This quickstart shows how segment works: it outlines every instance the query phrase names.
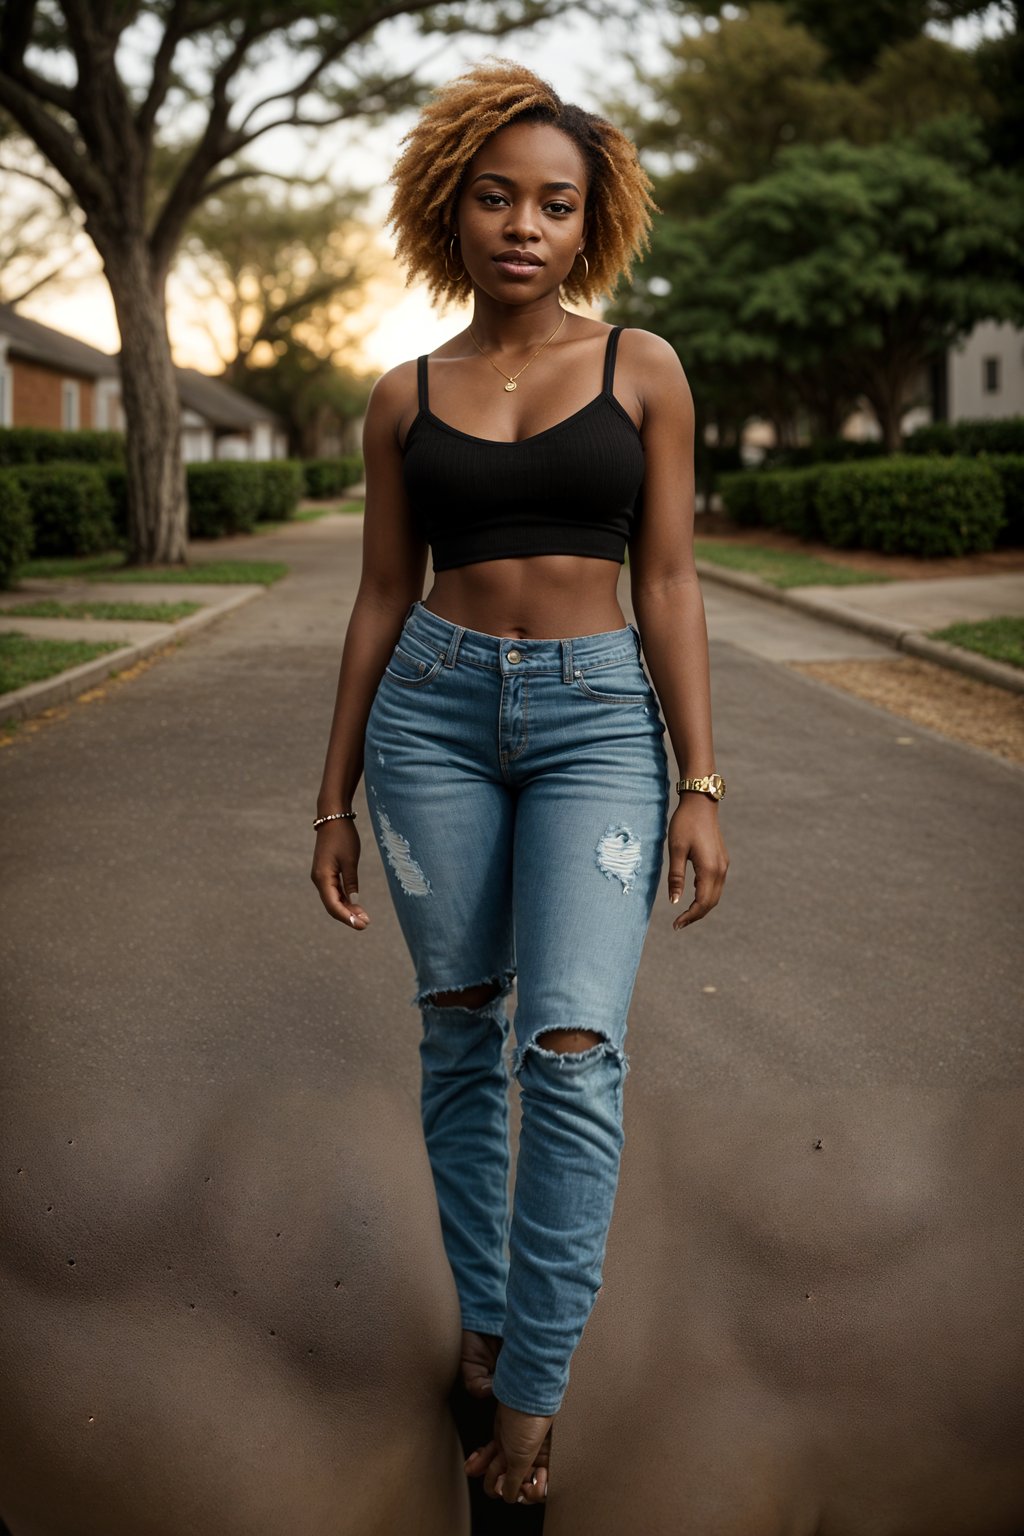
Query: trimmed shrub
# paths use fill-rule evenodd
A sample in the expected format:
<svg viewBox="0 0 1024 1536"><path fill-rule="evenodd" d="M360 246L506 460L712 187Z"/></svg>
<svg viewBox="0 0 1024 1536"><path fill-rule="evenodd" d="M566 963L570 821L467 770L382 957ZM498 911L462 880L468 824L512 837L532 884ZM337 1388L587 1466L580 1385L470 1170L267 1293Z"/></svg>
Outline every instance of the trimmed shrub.
<svg viewBox="0 0 1024 1536"><path fill-rule="evenodd" d="M769 526L776 526L801 538L812 539L820 537L821 532L817 514L816 492L820 471L818 466L776 471L762 471L759 476L761 483L758 496L758 506L761 522Z"/></svg>
<svg viewBox="0 0 1024 1536"><path fill-rule="evenodd" d="M763 463L764 468L801 468L827 462L846 462L877 458L885 455L884 444L879 440L868 439L858 440L837 437L814 440L806 444L767 449Z"/></svg>
<svg viewBox="0 0 1024 1536"><path fill-rule="evenodd" d="M759 485L766 472L750 469L720 474L717 478L716 487L721 497L727 514L739 525L748 526L757 525L761 520L759 508Z"/></svg>
<svg viewBox="0 0 1024 1536"><path fill-rule="evenodd" d="M978 462L987 464L996 472L1002 485L1004 500L1004 524L998 536L998 544L1017 547L1024 546L1024 453L1004 454L994 454L979 456Z"/></svg>
<svg viewBox="0 0 1024 1536"><path fill-rule="evenodd" d="M1004 523L1002 484L988 462L935 456L920 458L899 456L865 464L824 466L819 470L816 491L817 507L823 539L833 547L858 547L925 557L953 556L991 549Z"/></svg>
<svg viewBox="0 0 1024 1536"><path fill-rule="evenodd" d="M14 465L44 463L124 463L124 435L118 432L85 430L65 431L22 427L0 429L0 465Z"/></svg>
<svg viewBox="0 0 1024 1536"><path fill-rule="evenodd" d="M36 463L13 467L7 472L17 479L29 503L33 530L33 556L58 557L85 555L110 549L116 543L112 506L104 471L100 466L83 463Z"/></svg>
<svg viewBox="0 0 1024 1536"><path fill-rule="evenodd" d="M260 464L263 483L263 494L258 515L262 520L282 520L290 518L294 514L305 487L304 467L301 462L293 460L265 461Z"/></svg>
<svg viewBox="0 0 1024 1536"><path fill-rule="evenodd" d="M18 569L28 557L32 547L32 527L29 503L16 475L8 471L0 471L0 587L5 589L11 586L16 577Z"/></svg>
<svg viewBox="0 0 1024 1536"><path fill-rule="evenodd" d="M341 458L308 460L303 463L305 479L305 496L310 499L326 499L341 495L350 485L358 483L363 477L364 469L361 455L351 455Z"/></svg>
<svg viewBox="0 0 1024 1536"><path fill-rule="evenodd" d="M965 420L954 423L939 422L922 426L904 439L903 446L906 452L913 454L933 454L974 456L982 454L1016 455L1024 454L1024 416L998 419Z"/></svg>
<svg viewBox="0 0 1024 1536"><path fill-rule="evenodd" d="M128 519L127 472L121 465L109 464L101 466L104 474L111 506L113 524L117 540L125 545L128 540Z"/></svg>
<svg viewBox="0 0 1024 1536"><path fill-rule="evenodd" d="M190 537L211 538L252 531L260 514L263 498L263 466L258 462L225 460L221 461L190 463L187 467L189 514L188 532Z"/></svg>

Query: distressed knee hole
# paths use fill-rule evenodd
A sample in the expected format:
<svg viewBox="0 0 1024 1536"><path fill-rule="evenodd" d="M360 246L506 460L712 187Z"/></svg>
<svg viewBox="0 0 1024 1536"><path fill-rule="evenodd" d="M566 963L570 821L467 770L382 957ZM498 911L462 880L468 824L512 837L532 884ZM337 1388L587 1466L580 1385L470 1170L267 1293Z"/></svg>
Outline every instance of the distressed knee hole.
<svg viewBox="0 0 1024 1536"><path fill-rule="evenodd" d="M545 1030L535 1038L537 1042L543 1042L543 1048L562 1054L584 1052L604 1042L604 1037L594 1031L557 1028Z"/></svg>
<svg viewBox="0 0 1024 1536"><path fill-rule="evenodd" d="M607 1058L612 1058L619 1065L623 1078L628 1073L629 1065L625 1052L605 1035L595 1031L554 1028L541 1031L516 1048L512 1058L512 1074L518 1080L526 1058L531 1055L560 1069L569 1071L582 1070Z"/></svg>
<svg viewBox="0 0 1024 1536"><path fill-rule="evenodd" d="M596 847L596 860L598 869L610 881L619 881L624 896L633 888L642 865L642 850L641 839L624 824L609 823Z"/></svg>
<svg viewBox="0 0 1024 1536"><path fill-rule="evenodd" d="M461 1007L473 1010L481 1008L498 997L501 989L497 983L479 985L466 988L435 992L427 995L423 1000L428 1005L438 1007Z"/></svg>
<svg viewBox="0 0 1024 1536"><path fill-rule="evenodd" d="M429 881L412 854L409 842L393 825L389 817L379 805L376 809L382 845L387 859L404 893L411 896L425 896L432 893Z"/></svg>

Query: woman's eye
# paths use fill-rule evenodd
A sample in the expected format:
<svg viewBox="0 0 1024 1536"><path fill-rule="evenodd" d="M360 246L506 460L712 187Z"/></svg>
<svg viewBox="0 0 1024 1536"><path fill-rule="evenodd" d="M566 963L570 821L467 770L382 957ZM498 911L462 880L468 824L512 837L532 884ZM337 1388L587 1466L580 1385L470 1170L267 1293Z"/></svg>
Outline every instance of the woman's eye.
<svg viewBox="0 0 1024 1536"><path fill-rule="evenodd" d="M547 205L549 210L558 214L569 214L573 212L573 207L567 203L560 202Z"/></svg>
<svg viewBox="0 0 1024 1536"><path fill-rule="evenodd" d="M499 204L505 201L501 194L492 192L483 194L480 199L485 205L492 206Z"/></svg>

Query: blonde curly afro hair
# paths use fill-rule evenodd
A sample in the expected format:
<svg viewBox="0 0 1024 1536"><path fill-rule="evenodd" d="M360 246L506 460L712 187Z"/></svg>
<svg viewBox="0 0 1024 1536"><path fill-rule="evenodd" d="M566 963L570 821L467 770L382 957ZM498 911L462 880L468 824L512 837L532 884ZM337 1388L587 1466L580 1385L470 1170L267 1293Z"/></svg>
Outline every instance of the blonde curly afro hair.
<svg viewBox="0 0 1024 1536"><path fill-rule="evenodd" d="M407 267L409 283L422 276L432 297L444 302L468 298L472 291L468 275L450 276L445 259L454 224L455 209L469 161L493 134L513 121L524 120L556 126L575 142L587 167L588 270L573 268L562 289L570 300L587 300L612 292L620 276L629 277L634 260L647 246L653 204L650 179L640 164L633 143L609 122L576 106L563 102L549 85L524 66L508 59L481 63L434 92L411 131L402 140L404 147L390 178L395 188L388 218L397 235L397 256Z"/></svg>

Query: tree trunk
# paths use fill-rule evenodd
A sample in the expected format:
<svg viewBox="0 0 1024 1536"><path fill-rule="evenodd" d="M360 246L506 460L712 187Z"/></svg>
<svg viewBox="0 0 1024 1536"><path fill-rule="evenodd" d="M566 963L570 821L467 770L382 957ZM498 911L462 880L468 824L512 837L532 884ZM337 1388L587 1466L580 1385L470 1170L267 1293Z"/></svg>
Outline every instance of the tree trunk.
<svg viewBox="0 0 1024 1536"><path fill-rule="evenodd" d="M164 274L154 275L143 239L135 247L104 252L104 263L122 339L120 359L122 394L126 426L126 458L129 531L129 564L182 563L187 559L187 483L182 454L180 401L167 330Z"/></svg>

